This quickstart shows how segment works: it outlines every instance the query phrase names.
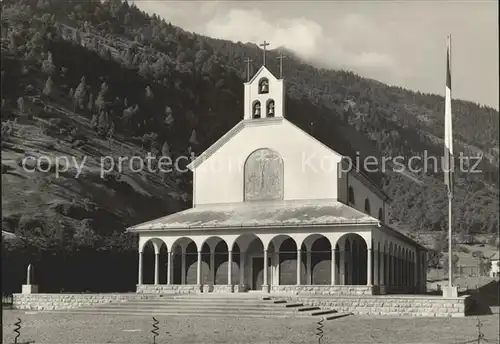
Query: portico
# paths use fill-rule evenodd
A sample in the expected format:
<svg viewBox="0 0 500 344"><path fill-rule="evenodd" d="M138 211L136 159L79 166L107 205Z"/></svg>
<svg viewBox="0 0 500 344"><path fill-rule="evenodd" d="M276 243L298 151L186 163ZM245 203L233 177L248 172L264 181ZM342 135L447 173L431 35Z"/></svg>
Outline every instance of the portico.
<svg viewBox="0 0 500 344"><path fill-rule="evenodd" d="M323 201L272 201L257 203L201 206L129 229L140 233L138 291L155 290L161 292L189 290L209 292L242 292L252 290L262 290L268 292L292 291L296 293L349 294L379 294L399 292L412 293L421 291L424 286L420 283L426 270L423 252L409 239L372 218L339 202Z"/></svg>

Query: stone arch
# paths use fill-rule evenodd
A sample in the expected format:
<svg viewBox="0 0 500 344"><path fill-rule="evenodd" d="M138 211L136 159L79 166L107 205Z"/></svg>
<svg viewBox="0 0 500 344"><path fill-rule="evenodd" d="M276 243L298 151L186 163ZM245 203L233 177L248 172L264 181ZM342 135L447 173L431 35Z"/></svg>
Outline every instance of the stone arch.
<svg viewBox="0 0 500 344"><path fill-rule="evenodd" d="M150 238L144 242L140 250L142 253L142 284L155 284L155 270L158 269L158 283L161 284L166 282L166 262L168 257L167 253L168 251L167 244L160 238ZM156 267L157 262L156 260L158 256L158 267Z"/></svg>
<svg viewBox="0 0 500 344"><path fill-rule="evenodd" d="M284 169L282 157L276 151L266 148L254 150L247 158L244 165L244 201L265 200L282 200L284 195Z"/></svg>
<svg viewBox="0 0 500 344"><path fill-rule="evenodd" d="M343 284L350 285L366 285L367 281L367 264L368 244L365 239L361 235L354 233L347 233L342 236L338 240L340 252L340 258L341 262L340 267Z"/></svg>
<svg viewBox="0 0 500 344"><path fill-rule="evenodd" d="M155 254L159 253L162 246L162 245L166 245L165 241L160 238L154 237L152 238L150 238L143 242L142 247L141 247L139 252L143 252L144 249L150 242L152 246Z"/></svg>
<svg viewBox="0 0 500 344"><path fill-rule="evenodd" d="M364 209L365 213L370 215L371 214L370 203L369 199L367 197L365 200Z"/></svg>
<svg viewBox="0 0 500 344"><path fill-rule="evenodd" d="M265 77L261 77L263 78L259 79L258 86L258 93L261 94L265 94L269 93L269 82L268 78Z"/></svg>
<svg viewBox="0 0 500 344"><path fill-rule="evenodd" d="M197 251L198 251L196 242L191 237L179 237L172 243L171 248L173 262L172 269L172 284L196 284L197 258ZM183 266L182 259L183 253L185 256L184 264ZM188 283L188 270L190 275Z"/></svg>
<svg viewBox="0 0 500 344"><path fill-rule="evenodd" d="M267 248L268 244L263 242L261 238L255 234L245 233L236 238L232 247L234 253L236 247L237 245L240 256L239 256L243 263L243 270L238 270L239 274L239 278L235 279L233 274L233 281L238 280L240 284L245 285L247 289L256 290L261 290L264 278L263 255L265 245ZM235 269L234 264L232 269L234 274ZM233 262L236 261L233 253ZM268 269L268 282L270 274ZM268 268L269 266L270 261L268 258ZM262 267L260 264L262 261Z"/></svg>
<svg viewBox="0 0 500 344"><path fill-rule="evenodd" d="M272 99L268 99L266 102L266 117L274 117L275 115L275 101Z"/></svg>
<svg viewBox="0 0 500 344"><path fill-rule="evenodd" d="M298 246L296 240L290 236L285 234L281 234L273 237L269 243L273 245L277 253L277 261L276 263L279 267L279 273L277 277L281 285L297 285L297 256ZM306 256L305 252L301 252L301 282L305 280L305 262Z"/></svg>
<svg viewBox="0 0 500 344"><path fill-rule="evenodd" d="M331 263L332 265L331 257L332 245L329 239L323 235L313 234L305 239L304 242L307 243L309 238L314 238L309 250L310 252L311 267L310 268L311 280L310 284L317 285L329 285L332 279L331 274Z"/></svg>
<svg viewBox="0 0 500 344"><path fill-rule="evenodd" d="M252 104L252 117L253 119L257 119L262 117L262 113L261 104L259 100L255 100Z"/></svg>
<svg viewBox="0 0 500 344"><path fill-rule="evenodd" d="M354 190L352 186L349 186L348 191L348 204L351 205L355 206L355 199Z"/></svg>

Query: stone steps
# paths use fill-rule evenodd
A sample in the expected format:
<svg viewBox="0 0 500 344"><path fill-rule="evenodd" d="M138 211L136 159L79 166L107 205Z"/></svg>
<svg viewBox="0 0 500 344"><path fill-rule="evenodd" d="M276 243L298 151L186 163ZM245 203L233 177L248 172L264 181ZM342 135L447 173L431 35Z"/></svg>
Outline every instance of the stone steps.
<svg viewBox="0 0 500 344"><path fill-rule="evenodd" d="M297 311L297 313L308 314L314 317L322 316L324 315L335 314L323 318L326 320L332 320L338 318L345 317L343 316L354 315L351 313L340 313L335 309L322 309L316 306L306 306L302 303L290 302L286 300L280 299L275 300L270 297L263 297L263 301L271 302L275 305L283 305L287 309L292 309Z"/></svg>
<svg viewBox="0 0 500 344"><path fill-rule="evenodd" d="M145 295L141 298L103 303L91 306L85 306L73 309L48 311L57 313L76 314L130 315L143 316L198 316L221 317L238 317L285 318L310 318L314 317L308 310L300 311L298 307L285 307L288 301L276 302L263 300L263 295L255 294L238 294L234 295L214 294L164 295Z"/></svg>
<svg viewBox="0 0 500 344"><path fill-rule="evenodd" d="M179 316L202 317L233 318L299 318L310 319L311 316L302 315L286 314L279 312L272 313L260 312L252 313L242 312L244 313L239 312L229 313L225 311L220 313L210 312L211 313L201 312L184 312L174 311L170 312L160 311L155 312L149 311L132 311L128 310L120 311L115 310L111 311L99 311L95 310L91 311L89 310L76 309L72 310L63 310L45 311L51 313L78 315L87 315L91 314L98 315L134 316Z"/></svg>

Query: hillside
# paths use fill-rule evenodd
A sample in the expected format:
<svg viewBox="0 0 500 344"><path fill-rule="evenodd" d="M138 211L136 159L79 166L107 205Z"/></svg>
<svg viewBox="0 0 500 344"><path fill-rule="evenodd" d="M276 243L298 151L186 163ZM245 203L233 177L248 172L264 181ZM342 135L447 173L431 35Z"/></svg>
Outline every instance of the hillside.
<svg viewBox="0 0 500 344"><path fill-rule="evenodd" d="M118 0L108 1L71 2L59 0L13 0L2 2L2 189L3 229L25 236L35 251L62 248L69 252L93 249L134 251L134 239L120 234L126 226L176 211L190 205L190 173L176 175L151 172L133 173L129 168L102 178L97 170L102 156L168 156L174 158L191 153L199 154L239 121L243 112L243 83L246 69L243 60L247 56L256 61L252 67L258 67L261 54L255 45L229 42L205 37L184 31ZM317 69L289 56L283 66L287 90L286 115L289 120L343 154L353 156L358 150L362 156L409 156L442 155L444 99L438 96L412 92L360 77L350 72ZM457 173L454 211L455 229L465 234L494 233L498 226L498 111L471 103L457 100L453 103L456 153L484 155L481 164L482 173ZM433 173L388 172L371 176L393 199L389 222L406 231L442 231L446 226L447 203L441 172L438 167ZM54 171L27 173L18 165L24 156L74 156L79 163L87 155L84 171L76 179L74 167L56 178ZM277 51L271 52L270 62L277 57Z"/></svg>

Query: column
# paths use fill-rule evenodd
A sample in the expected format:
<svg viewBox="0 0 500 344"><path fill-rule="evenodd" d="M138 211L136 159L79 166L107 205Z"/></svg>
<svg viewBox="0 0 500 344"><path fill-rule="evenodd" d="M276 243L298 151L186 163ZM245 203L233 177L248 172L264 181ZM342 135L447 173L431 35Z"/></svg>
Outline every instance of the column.
<svg viewBox="0 0 500 344"><path fill-rule="evenodd" d="M154 283L155 285L159 284L159 253L155 253L155 262L154 279Z"/></svg>
<svg viewBox="0 0 500 344"><path fill-rule="evenodd" d="M232 285L232 251L228 251L228 276L227 281L228 279L228 285Z"/></svg>
<svg viewBox="0 0 500 344"><path fill-rule="evenodd" d="M212 284L215 285L216 274L215 267L215 253L210 247L210 268L212 280Z"/></svg>
<svg viewBox="0 0 500 344"><path fill-rule="evenodd" d="M181 252L181 284L186 284L186 253L184 249Z"/></svg>
<svg viewBox="0 0 500 344"><path fill-rule="evenodd" d="M143 253L141 252L139 252L138 259L138 285L142 285L143 283L142 270L143 272Z"/></svg>
<svg viewBox="0 0 500 344"><path fill-rule="evenodd" d="M306 267L307 283L308 285L312 285L312 274L311 267L312 269L311 260L311 251L307 250L309 251L306 251Z"/></svg>
<svg viewBox="0 0 500 344"><path fill-rule="evenodd" d="M278 285L279 277L279 269L278 271L279 265L279 256L278 252L274 252L273 255L273 259L272 280L272 285Z"/></svg>
<svg viewBox="0 0 500 344"><path fill-rule="evenodd" d="M276 269L275 267L276 273L276 281L275 285L280 285L280 257L279 252L280 251L276 252Z"/></svg>
<svg viewBox="0 0 500 344"><path fill-rule="evenodd" d="M417 265L418 259L417 261L418 254L418 250L413 257L413 282L412 284L414 292L416 292L416 284L419 279L418 278L418 270Z"/></svg>
<svg viewBox="0 0 500 344"><path fill-rule="evenodd" d="M347 283L345 277L345 250L344 250L340 248L339 255L339 284L342 285L346 285Z"/></svg>
<svg viewBox="0 0 500 344"><path fill-rule="evenodd" d="M267 289L268 283L268 253L267 249L265 250L264 251L263 258L264 262L263 279L263 283L265 285Z"/></svg>
<svg viewBox="0 0 500 344"><path fill-rule="evenodd" d="M368 248L367 253L367 285L370 286L372 285L372 249L370 248Z"/></svg>
<svg viewBox="0 0 500 344"><path fill-rule="evenodd" d="M336 285L336 251L334 247L331 251L331 285Z"/></svg>
<svg viewBox="0 0 500 344"><path fill-rule="evenodd" d="M168 252L167 255L167 279L166 284L168 285L172 284L172 265L173 256L172 252Z"/></svg>
<svg viewBox="0 0 500 344"><path fill-rule="evenodd" d="M380 266L379 279L379 285L385 285L385 251L384 251L380 254L379 252L379 262Z"/></svg>
<svg viewBox="0 0 500 344"><path fill-rule="evenodd" d="M301 285L301 278L300 280L301 274L301 251L299 248L297 251L297 285Z"/></svg>
<svg viewBox="0 0 500 344"><path fill-rule="evenodd" d="M378 285L379 285L379 252L378 250L374 250L373 253L373 258L374 256L373 263L373 283L371 284Z"/></svg>
<svg viewBox="0 0 500 344"><path fill-rule="evenodd" d="M201 250L199 250L197 256L197 285L201 285L201 270L202 264L201 254L202 254Z"/></svg>
<svg viewBox="0 0 500 344"><path fill-rule="evenodd" d="M244 252L240 251L240 280L239 284L241 285L245 285L245 258L246 252Z"/></svg>

